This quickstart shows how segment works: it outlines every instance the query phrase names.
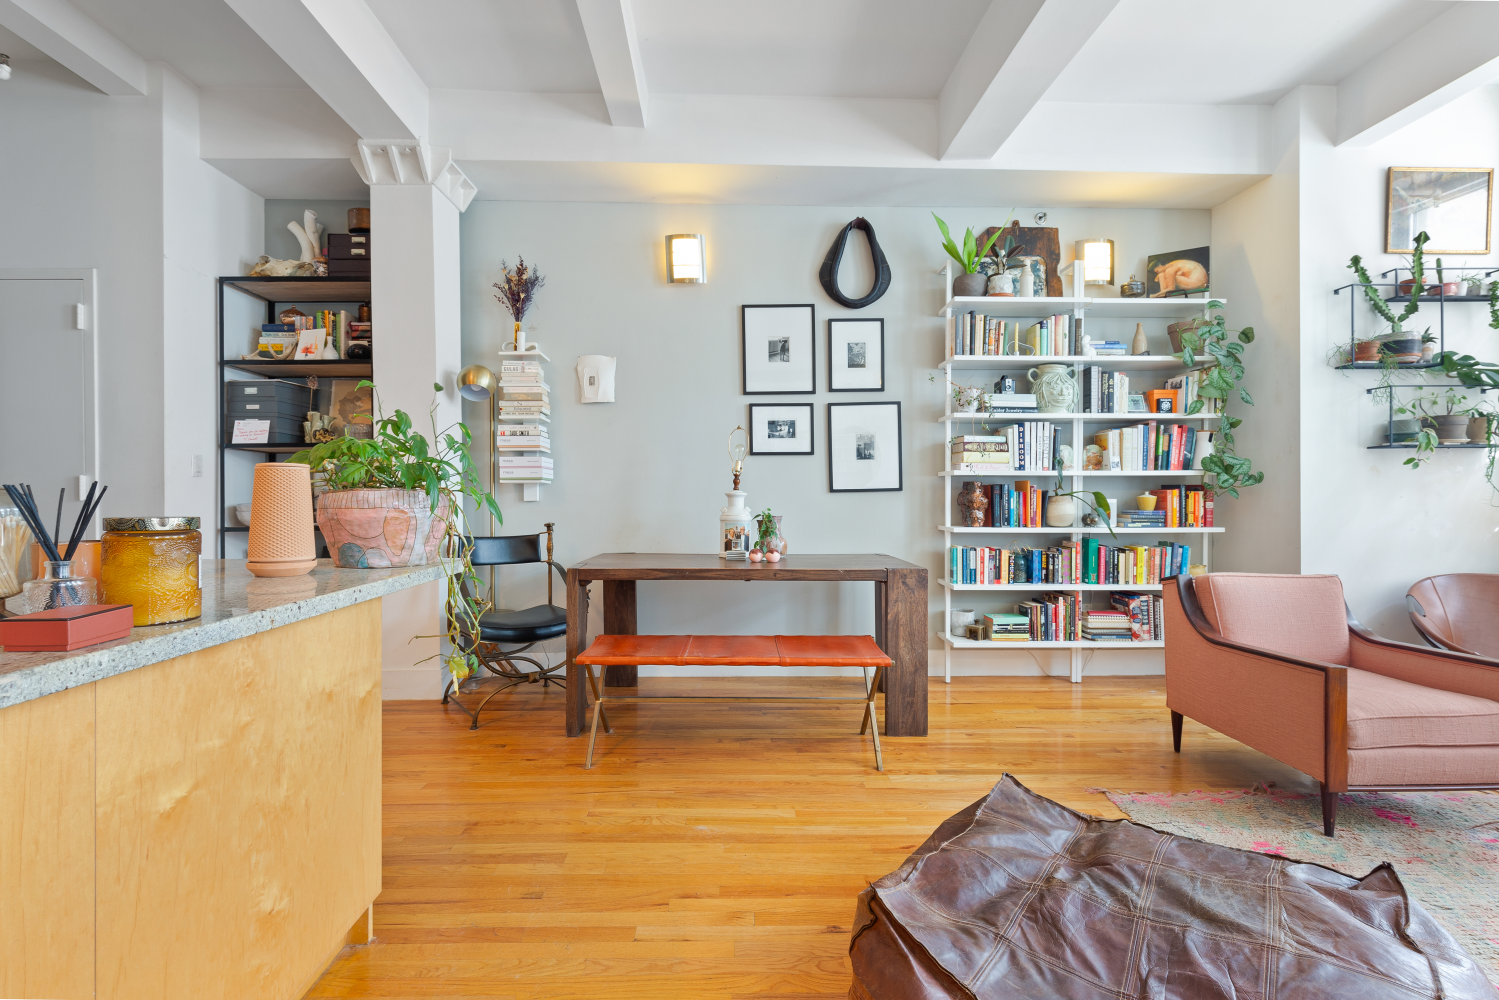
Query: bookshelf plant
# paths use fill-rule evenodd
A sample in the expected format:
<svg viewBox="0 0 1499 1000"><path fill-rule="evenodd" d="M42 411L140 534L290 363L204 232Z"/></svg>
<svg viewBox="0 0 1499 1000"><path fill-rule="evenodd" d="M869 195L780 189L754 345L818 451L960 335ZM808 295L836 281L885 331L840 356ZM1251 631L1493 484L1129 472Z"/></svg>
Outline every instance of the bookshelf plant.
<svg viewBox="0 0 1499 1000"><path fill-rule="evenodd" d="M1102 648L1151 649L1165 646L1158 608L1163 579L1194 564L1211 565L1211 538L1225 529L1214 524L1203 464L1225 419L1200 369L1174 354L1080 354L1084 331L1095 344L1108 335L1126 343L1138 322L1201 319L1205 329L1216 322L1205 298L971 297L951 295L955 267L947 266L946 348L937 383L944 391L942 471L945 561L942 569L944 676L950 683L953 652L1024 650L1039 659L1043 651L1067 651L1072 682L1080 682L1088 655ZM1078 387L1072 413L1043 413L997 399L966 413L964 389L1012 378L1023 388L1027 371L1052 364ZM1024 619L995 618L997 639L972 639L953 634L954 605L986 615L1024 614ZM958 487L975 480L990 499L982 527L959 523ZM1162 387L1177 388L1174 412L1129 411L1129 396ZM1008 449L1009 468L971 464L965 441L986 438ZM1113 603L1129 604L1138 626L1129 638L1087 610L1108 611ZM1129 510L1148 491L1169 508L1163 518ZM1095 514L1095 492L1112 501L1114 526ZM1046 510L1038 501L1042 489L1048 497L1071 494L1076 501ZM1086 452L1096 438L1110 445L1097 459ZM1258 482L1245 461L1239 486ZM1004 556L985 554L980 568L973 549L998 550ZM1193 395L1207 405L1190 407Z"/></svg>

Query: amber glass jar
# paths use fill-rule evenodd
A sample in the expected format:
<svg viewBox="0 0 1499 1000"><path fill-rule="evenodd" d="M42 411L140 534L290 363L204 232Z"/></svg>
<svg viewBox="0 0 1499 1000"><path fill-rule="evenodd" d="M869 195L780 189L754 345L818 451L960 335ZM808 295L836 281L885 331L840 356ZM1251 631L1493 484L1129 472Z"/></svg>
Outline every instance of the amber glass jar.
<svg viewBox="0 0 1499 1000"><path fill-rule="evenodd" d="M200 518L193 517L104 518L100 580L105 604L132 604L136 627L192 620L201 616L202 596L199 569L201 550Z"/></svg>

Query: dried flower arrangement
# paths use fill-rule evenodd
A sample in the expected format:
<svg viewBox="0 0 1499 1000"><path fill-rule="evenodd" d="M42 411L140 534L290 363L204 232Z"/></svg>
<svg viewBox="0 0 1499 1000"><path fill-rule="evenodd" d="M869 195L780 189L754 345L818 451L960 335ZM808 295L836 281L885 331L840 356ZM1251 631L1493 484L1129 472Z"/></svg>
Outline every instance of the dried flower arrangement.
<svg viewBox="0 0 1499 1000"><path fill-rule="evenodd" d="M492 284L500 292L495 297L512 315L514 322L514 343L510 345L512 350L523 350L520 333L523 318L533 303L534 292L544 285L545 279L540 273L525 263L523 257L519 257L515 270L510 269L506 261L502 260L500 265L504 281Z"/></svg>

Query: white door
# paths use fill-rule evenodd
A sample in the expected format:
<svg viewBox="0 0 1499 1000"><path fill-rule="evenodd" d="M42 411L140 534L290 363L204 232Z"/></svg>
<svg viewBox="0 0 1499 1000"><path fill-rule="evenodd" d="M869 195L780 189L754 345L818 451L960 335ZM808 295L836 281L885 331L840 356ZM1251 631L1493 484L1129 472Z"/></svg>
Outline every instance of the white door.
<svg viewBox="0 0 1499 1000"><path fill-rule="evenodd" d="M53 528L60 488L66 490L63 517L65 535L79 511L78 477L96 478L95 379L91 272L0 271L0 483L30 483L49 533ZM10 502L0 490L0 506Z"/></svg>

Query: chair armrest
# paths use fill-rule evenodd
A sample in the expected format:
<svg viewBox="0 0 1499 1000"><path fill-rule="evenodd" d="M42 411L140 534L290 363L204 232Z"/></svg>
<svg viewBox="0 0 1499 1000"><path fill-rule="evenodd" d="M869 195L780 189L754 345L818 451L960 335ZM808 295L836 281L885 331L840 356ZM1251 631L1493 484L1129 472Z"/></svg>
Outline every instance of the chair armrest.
<svg viewBox="0 0 1499 1000"><path fill-rule="evenodd" d="M1499 661L1469 653L1425 647L1383 638L1363 626L1348 612L1350 638L1350 666L1431 688L1479 697L1499 702Z"/></svg>
<svg viewBox="0 0 1499 1000"><path fill-rule="evenodd" d="M1189 576L1168 580L1163 588L1165 610L1167 707L1269 755L1339 790L1346 787L1346 667L1302 659L1229 640L1213 629L1196 602Z"/></svg>

